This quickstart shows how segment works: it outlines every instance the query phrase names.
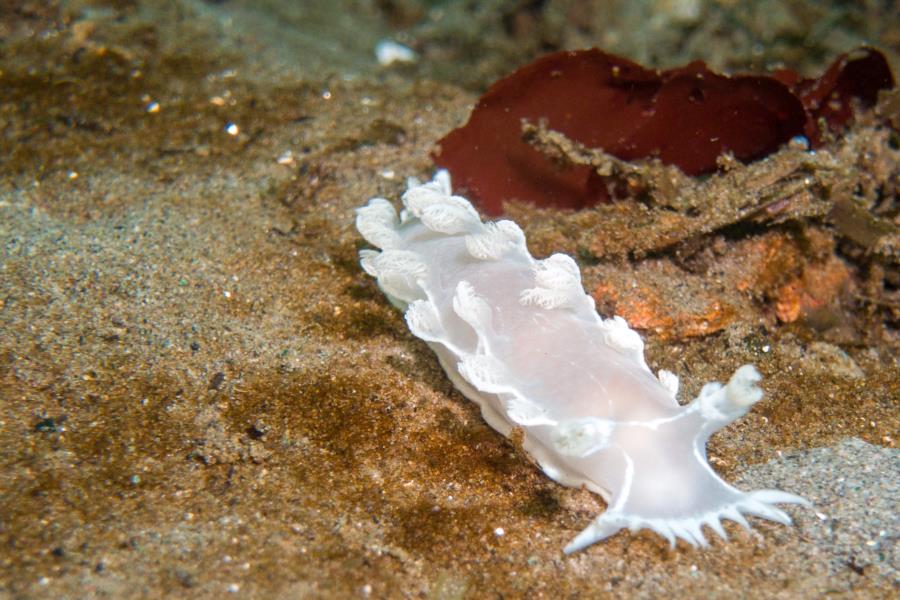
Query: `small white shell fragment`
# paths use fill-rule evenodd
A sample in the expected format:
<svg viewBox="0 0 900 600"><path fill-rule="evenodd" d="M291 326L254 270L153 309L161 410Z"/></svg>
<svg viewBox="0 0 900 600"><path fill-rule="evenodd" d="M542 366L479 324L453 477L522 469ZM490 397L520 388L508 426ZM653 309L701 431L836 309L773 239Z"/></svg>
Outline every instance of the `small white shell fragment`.
<svg viewBox="0 0 900 600"><path fill-rule="evenodd" d="M375 55L379 64L383 66L387 66L396 62L409 63L415 62L419 58L413 50L406 46L389 39L384 39L377 42L375 49Z"/></svg>
<svg viewBox="0 0 900 600"><path fill-rule="evenodd" d="M394 305L405 311L410 331L433 348L457 389L479 406L487 423L506 436L519 429L523 447L547 475L562 485L586 488L601 495L609 507L566 546L565 553L575 552L625 529L651 529L674 545L678 537L693 545L707 546L703 526L726 540L722 518L749 528L744 513L788 525L790 517L773 505L779 503L809 504L803 498L776 490L740 491L727 484L712 470L705 455L708 436L745 414L762 396L759 373L751 364L739 367L727 384L707 383L694 401L682 406L677 402L678 376L663 369L655 376L645 363L642 338L619 316L604 319L596 313L593 299L584 292L577 262L562 253L537 261L528 252L522 230L510 220L484 224L467 199L452 195L449 173L439 170L432 181L423 183L410 178L399 217L391 202L377 197L357 211L356 227L367 241L382 251L361 250L361 263Z"/></svg>

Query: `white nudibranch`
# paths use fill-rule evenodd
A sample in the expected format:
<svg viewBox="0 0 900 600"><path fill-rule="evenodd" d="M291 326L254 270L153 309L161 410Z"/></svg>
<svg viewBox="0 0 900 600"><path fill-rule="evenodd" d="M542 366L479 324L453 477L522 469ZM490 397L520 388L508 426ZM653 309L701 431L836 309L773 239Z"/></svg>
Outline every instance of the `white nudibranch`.
<svg viewBox="0 0 900 600"><path fill-rule="evenodd" d="M399 217L389 201L377 197L357 211L356 227L367 241L382 251L362 250L361 263L394 305L404 310L410 331L433 348L453 384L479 407L491 427L508 437L515 427L522 432L522 446L550 478L566 486L584 487L602 496L609 507L565 547L565 553L578 551L623 529L652 529L674 544L678 537L693 545L707 546L703 526L726 538L720 519L730 519L748 528L745 513L789 525L790 518L774 503L809 504L801 497L777 490L740 491L724 482L707 463L705 446L710 435L743 415L762 398L757 370L751 365L740 366L726 385L707 383L696 399L684 406L677 403L678 377L665 370L655 377L644 361L642 338L620 317L600 318L591 297L583 291L579 268L573 259L560 253L538 261L528 253L523 232L513 221L483 222L467 199L452 195L449 173L439 170L432 181L423 184L411 179Z"/></svg>

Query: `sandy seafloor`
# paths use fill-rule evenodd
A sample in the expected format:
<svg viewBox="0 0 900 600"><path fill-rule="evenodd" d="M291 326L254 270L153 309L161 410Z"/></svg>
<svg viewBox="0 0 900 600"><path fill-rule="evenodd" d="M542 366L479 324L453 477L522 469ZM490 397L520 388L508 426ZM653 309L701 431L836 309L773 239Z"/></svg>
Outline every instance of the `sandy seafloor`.
<svg viewBox="0 0 900 600"><path fill-rule="evenodd" d="M757 3L724 17L731 3L606 3L603 15L584 17L598 3L446 3L112 1L0 2L0 486L0 598L234 597L239 598L850 598L888 598L900 593L897 550L900 477L896 319L857 300L872 296L873 268L889 273L897 264L855 251L826 218L800 219L705 237L710 250L691 263L671 248L645 259L573 246L571 232L584 218L515 207L537 256L565 250L579 256L587 289L617 296L659 284L669 303L646 334L649 364L681 374L684 400L747 361L759 364L768 396L750 414L711 439L713 467L741 489L780 488L809 498L815 509L788 507L794 527L753 520L752 534L728 523L729 542L713 539L708 549L669 545L655 534L625 532L570 557L561 548L605 506L595 494L554 484L456 392L425 345L409 334L402 319L358 266L353 209L375 194L397 199L407 176L429 176L433 143L466 118L481 86L544 49L596 43L659 67L701 57L721 68L789 60L809 74L862 41L876 43L896 65L900 33L879 4L824 20L822 9L803 4ZM768 294L782 284L780 268L803 274L843 273L826 317L797 318ZM897 203L896 137L870 124L848 133L848 143L869 147L870 171ZM413 45L423 57L416 65L380 67L371 52L378 39L391 36ZM732 307L707 332L689 325L709 302ZM783 262L755 264L745 252L791 247ZM583 16L578 27L566 23L567 9ZM838 166L864 179L853 159ZM732 285L755 267L749 285Z"/></svg>

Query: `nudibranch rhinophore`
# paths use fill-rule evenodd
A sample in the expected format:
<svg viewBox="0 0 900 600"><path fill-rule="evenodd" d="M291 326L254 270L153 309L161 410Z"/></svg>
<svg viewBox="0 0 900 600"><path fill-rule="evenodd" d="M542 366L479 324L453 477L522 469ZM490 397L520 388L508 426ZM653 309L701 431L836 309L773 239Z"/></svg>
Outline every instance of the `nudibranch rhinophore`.
<svg viewBox="0 0 900 600"><path fill-rule="evenodd" d="M790 518L773 503L809 504L802 497L776 490L741 491L725 483L707 463L705 446L711 434L745 414L764 395L757 384L761 377L753 365L740 366L726 384L707 383L693 401L683 406L677 402L678 377L664 369L655 377L644 360L642 338L620 317L600 318L592 298L584 292L579 268L572 258L560 253L538 261L529 254L522 230L511 220L484 223L467 199L452 194L449 173L440 170L431 182L410 181L399 217L390 201L376 197L357 210L356 226L364 238L382 251L361 250L361 263L393 304L402 309L411 332L431 346L451 381L466 397L479 405L485 421L507 437L515 428L521 430L523 447L550 478L565 486L584 487L602 496L609 507L565 547L566 554L580 550L625 528L655 530L674 546L677 537L695 545L707 545L701 528L706 525L726 539L721 519L729 519L749 528L744 513L790 525Z"/></svg>

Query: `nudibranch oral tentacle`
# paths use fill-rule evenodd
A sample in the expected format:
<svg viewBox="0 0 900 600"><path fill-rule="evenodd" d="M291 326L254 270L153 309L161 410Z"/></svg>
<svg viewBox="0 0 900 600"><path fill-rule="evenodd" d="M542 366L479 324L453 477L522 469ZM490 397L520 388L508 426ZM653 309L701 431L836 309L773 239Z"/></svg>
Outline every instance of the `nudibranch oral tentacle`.
<svg viewBox="0 0 900 600"><path fill-rule="evenodd" d="M710 435L743 415L762 398L757 370L751 364L738 368L727 384L707 383L693 401L683 407L677 403L678 377L664 369L656 377L645 364L642 339L620 316L604 319L596 313L593 299L583 291L579 266L563 253L537 261L528 252L522 230L512 221L483 222L468 200L452 194L449 173L439 170L431 182L410 181L399 216L389 201L377 197L357 211L356 227L367 241L380 249L360 252L362 268L375 278L389 300L403 311L411 332L431 346L454 385L478 406L489 425L508 437L515 427L522 431L522 446L549 477L563 485L586 488L603 496L609 507L564 548L570 554L625 529L652 529L674 545L678 537L693 545L707 546L703 526L726 539L721 520L729 519L749 528L745 514L787 524L791 521L774 503L809 504L801 497L775 490L743 492L725 483L708 464L705 447Z"/></svg>

